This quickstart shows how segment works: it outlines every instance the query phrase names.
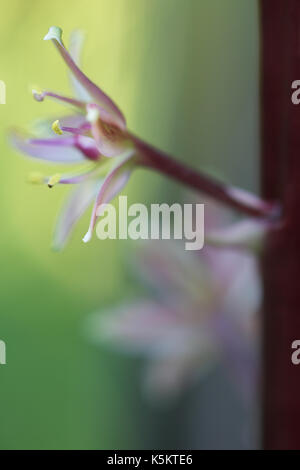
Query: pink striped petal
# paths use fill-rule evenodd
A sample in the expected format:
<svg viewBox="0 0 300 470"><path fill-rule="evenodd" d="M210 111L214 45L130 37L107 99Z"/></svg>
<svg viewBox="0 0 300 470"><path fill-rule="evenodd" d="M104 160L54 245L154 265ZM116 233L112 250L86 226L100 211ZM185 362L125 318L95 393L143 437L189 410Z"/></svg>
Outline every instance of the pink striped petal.
<svg viewBox="0 0 300 470"><path fill-rule="evenodd" d="M132 159L132 155L128 156L108 174L103 183L98 194L93 210L88 231L84 237L83 240L85 243L91 240L94 227L98 216L101 215L98 210L101 205L109 203L118 193L120 193L127 183L133 169L134 163L129 161Z"/></svg>
<svg viewBox="0 0 300 470"><path fill-rule="evenodd" d="M88 180L78 186L71 192L58 218L54 234L53 244L53 248L57 250L62 249L65 245L70 236L75 225L93 201L99 189L99 181L92 180Z"/></svg>
<svg viewBox="0 0 300 470"><path fill-rule="evenodd" d="M65 163L76 163L81 162L85 159L81 151L74 146L74 137L66 137L47 139L30 139L25 137L17 131L12 131L10 134L10 140L13 146L22 153L26 154L32 157L47 161Z"/></svg>
<svg viewBox="0 0 300 470"><path fill-rule="evenodd" d="M75 135L74 138L75 141L74 146L81 151L84 156L91 160L95 161L99 159L101 155L96 145L95 144L93 139L89 137L81 135Z"/></svg>
<svg viewBox="0 0 300 470"><path fill-rule="evenodd" d="M84 39L84 36L82 32L78 30L71 32L70 43L69 48L71 56L77 66L80 66L81 53ZM92 98L86 89L76 78L71 72L70 75L70 79L73 91L75 96L80 100L87 102L91 102Z"/></svg>
<svg viewBox="0 0 300 470"><path fill-rule="evenodd" d="M107 110L111 115L114 119L116 125L123 129L127 128L126 127L126 122L124 117L122 113L113 101L97 86L84 74L76 64L67 50L64 45L62 39L62 32L61 28L57 27L50 27L50 28L47 34L44 38L44 40L52 40L52 41L60 53L65 62L72 72L75 77L87 91L91 96L99 105Z"/></svg>

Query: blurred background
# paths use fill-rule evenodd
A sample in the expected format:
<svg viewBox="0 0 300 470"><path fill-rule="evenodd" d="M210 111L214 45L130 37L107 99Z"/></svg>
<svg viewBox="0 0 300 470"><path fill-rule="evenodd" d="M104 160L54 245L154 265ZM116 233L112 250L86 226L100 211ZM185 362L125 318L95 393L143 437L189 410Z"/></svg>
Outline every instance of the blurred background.
<svg viewBox="0 0 300 470"><path fill-rule="evenodd" d="M142 361L91 344L84 333L84 321L91 312L106 309L139 296L141 287L127 266L134 254L125 241L99 241L96 237L86 246L80 241L87 228L89 213L82 219L66 249L60 253L51 252L51 237L56 215L67 189L59 186L50 192L46 187L31 186L26 181L27 174L34 170L46 171L39 162L21 157L7 144L6 131L11 126L24 126L39 117L60 115L63 109L55 102L36 103L29 92L32 87L45 88L69 94L66 68L54 47L42 40L51 25L62 26L66 42L73 28L86 31L83 70L118 103L126 116L129 128L140 136L193 166L249 189L257 190L258 127L258 61L259 47L257 2L250 0L130 0L44 1L0 0L0 79L7 83L6 105L0 105L1 186L1 211L2 217L0 255L1 263L0 336L7 344L7 366L0 367L0 449L54 449L243 448L257 445L257 435L253 430L252 410L244 408L220 368L216 367L192 389L184 393L172 407L159 407L148 402L141 390ZM180 201L182 187L157 175L140 170L135 172L126 190L130 202L150 203Z"/></svg>

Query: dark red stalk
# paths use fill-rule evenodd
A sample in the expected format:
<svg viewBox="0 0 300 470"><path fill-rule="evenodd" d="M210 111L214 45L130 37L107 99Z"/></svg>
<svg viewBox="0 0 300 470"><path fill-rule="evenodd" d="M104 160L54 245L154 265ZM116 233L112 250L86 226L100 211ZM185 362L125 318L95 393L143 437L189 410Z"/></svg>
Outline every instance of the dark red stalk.
<svg viewBox="0 0 300 470"><path fill-rule="evenodd" d="M269 203L256 196L241 189L228 186L189 167L171 157L134 136L132 136L136 146L142 156L141 164L150 168L158 171L178 181L215 199L219 202L248 216L272 218L278 216L278 209L277 205Z"/></svg>
<svg viewBox="0 0 300 470"><path fill-rule="evenodd" d="M262 32L262 128L263 135L262 154L262 191L265 198L275 199L282 202L285 223L283 229L270 237L262 264L264 281L263 370L264 393L263 406L263 436L265 449L300 449L300 366L293 365L291 361L291 345L294 339L300 339L300 106L293 105L291 101L291 82L300 78L300 0L261 0Z"/></svg>

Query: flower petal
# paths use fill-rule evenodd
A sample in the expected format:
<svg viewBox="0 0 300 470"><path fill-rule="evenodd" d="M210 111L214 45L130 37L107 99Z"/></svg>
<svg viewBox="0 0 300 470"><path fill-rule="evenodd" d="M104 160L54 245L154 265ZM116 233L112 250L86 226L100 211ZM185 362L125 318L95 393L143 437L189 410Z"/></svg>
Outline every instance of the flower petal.
<svg viewBox="0 0 300 470"><path fill-rule="evenodd" d="M260 251L263 247L265 238L268 232L272 227L268 221L263 221L252 219L247 219L233 223L228 226L213 230L208 232L205 237L208 244L221 247L227 247L243 249L247 249L255 251Z"/></svg>
<svg viewBox="0 0 300 470"><path fill-rule="evenodd" d="M81 52L84 39L84 34L80 30L76 30L71 33L69 51L70 49L70 54L76 65L79 66L80 64ZM92 98L86 89L76 78L71 72L70 74L70 79L74 94L78 99L87 102L91 102Z"/></svg>
<svg viewBox="0 0 300 470"><path fill-rule="evenodd" d="M126 304L106 313L105 315L97 313L90 317L88 327L90 335L95 341L104 340L112 342L120 348L137 353L146 352L157 356L157 349L161 350L161 346L169 333L175 329L179 329L183 324L178 325L176 314L163 306L156 302L145 299L142 299L127 305Z"/></svg>
<svg viewBox="0 0 300 470"><path fill-rule="evenodd" d="M215 336L210 327L205 322L200 320L196 326L192 326L173 310L158 302L142 299L131 304L123 305L105 314L97 312L90 316L86 325L86 331L91 340L96 344L100 342L111 345L120 352L141 355L149 360L146 381L147 392L155 396L167 395L169 399L173 394L177 394L200 374L205 372L215 360L218 355L218 347Z"/></svg>
<svg viewBox="0 0 300 470"><path fill-rule="evenodd" d="M94 200L99 189L99 181L92 180L88 180L76 187L69 196L58 218L54 234L53 243L53 248L57 250L62 249L66 243L76 223Z"/></svg>
<svg viewBox="0 0 300 470"><path fill-rule="evenodd" d="M24 153L32 157L52 162L69 163L74 163L81 162L85 159L81 151L74 146L74 137L66 137L47 139L33 139L27 138L17 131L12 131L10 134L10 140L13 146L22 153Z"/></svg>
<svg viewBox="0 0 300 470"><path fill-rule="evenodd" d="M93 139L87 136L77 135L75 135L74 138L75 141L74 146L82 152L88 159L93 160L98 160L101 156L99 151L95 144Z"/></svg>
<svg viewBox="0 0 300 470"><path fill-rule="evenodd" d="M68 66L76 78L98 104L106 109L114 117L116 125L124 129L126 126L125 118L119 109L111 99L99 88L81 71L74 61L65 47L62 40L62 32L61 28L52 26L49 30L47 34L44 38L44 40L52 40L65 62Z"/></svg>
<svg viewBox="0 0 300 470"><path fill-rule="evenodd" d="M98 213L98 209L101 204L106 204L110 202L124 187L127 183L133 169L133 162L130 162L132 155L129 155L124 158L121 163L116 166L108 175L105 179L101 187L99 192L93 209L90 223L88 231L84 237L83 240L85 243L91 240L92 234L97 218L100 214Z"/></svg>
<svg viewBox="0 0 300 470"><path fill-rule="evenodd" d="M235 260L236 268L232 273L230 282L227 291L224 292L222 303L222 312L229 318L234 318L241 328L249 327L249 323L252 323L253 317L258 311L260 307L262 298L262 285L259 273L259 264L255 256L246 252L239 252Z"/></svg>
<svg viewBox="0 0 300 470"><path fill-rule="evenodd" d="M107 157L114 157L120 155L130 148L133 148L133 144L127 133L121 130L110 121L107 117L103 115L103 111L95 104L87 104L87 120L91 125L91 132L95 140L97 146L101 154Z"/></svg>

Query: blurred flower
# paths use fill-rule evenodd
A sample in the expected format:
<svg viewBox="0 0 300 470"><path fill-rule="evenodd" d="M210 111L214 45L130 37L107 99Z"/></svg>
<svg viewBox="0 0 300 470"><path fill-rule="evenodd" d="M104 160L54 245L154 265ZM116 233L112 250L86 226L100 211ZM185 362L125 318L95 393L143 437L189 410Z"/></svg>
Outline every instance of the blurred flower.
<svg viewBox="0 0 300 470"><path fill-rule="evenodd" d="M217 248L207 246L196 255L183 250L182 246L168 242L152 242L144 245L140 258L140 275L151 288L152 296L120 307L104 316L100 313L94 314L89 321L89 332L95 342L107 342L119 350L146 357L148 361L146 376L147 390L157 395L176 395L220 360L227 371L234 379L244 397L249 399L253 396L257 374L257 334L256 315L260 305L261 289L256 258L250 252L229 248ZM213 207L213 214L207 210L207 223L210 228L215 228L224 221L224 212Z"/></svg>
<svg viewBox="0 0 300 470"><path fill-rule="evenodd" d="M82 37L79 32L73 33L69 54L62 41L62 32L60 28L51 27L44 39L53 41L70 70L73 89L76 97L71 98L48 91L39 92L33 89L33 96L38 101L42 101L47 97L55 99L74 108L74 112L52 123L48 120L43 123L43 128L47 130L46 136L40 138L28 137L18 131L12 131L11 140L14 146L23 153L46 161L67 164L84 164L84 170L79 173L63 175L58 173L46 177L38 173L33 174L30 179L34 183L45 183L50 187L59 184L74 184L78 185L66 204L57 226L54 243L57 248L63 246L74 224L95 198L96 200L92 214L89 229L83 240L89 242L98 214L97 210L101 204L107 203L119 193L126 184L134 167L137 156L134 146L126 129L126 124L124 116L118 108L106 94L85 76L78 66ZM54 133L48 135L51 128Z"/></svg>

